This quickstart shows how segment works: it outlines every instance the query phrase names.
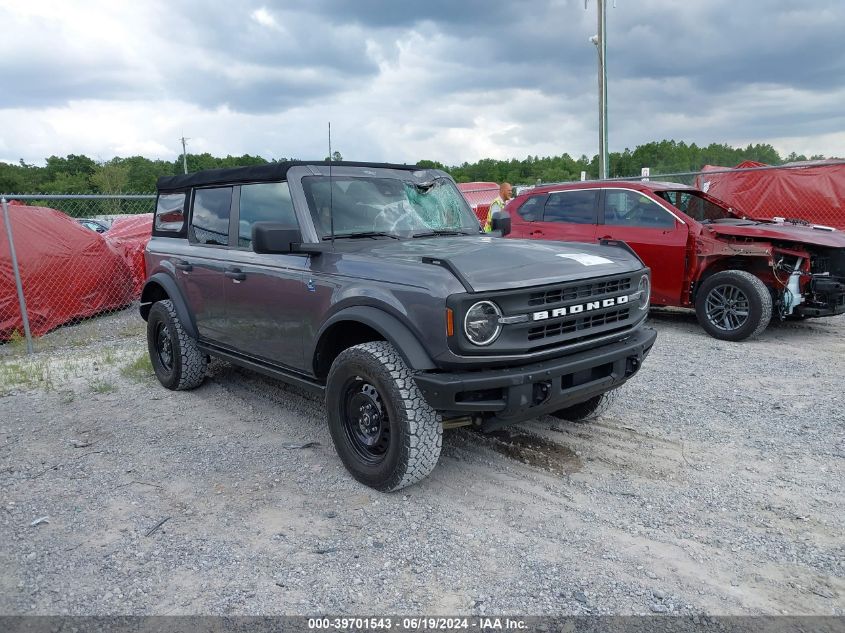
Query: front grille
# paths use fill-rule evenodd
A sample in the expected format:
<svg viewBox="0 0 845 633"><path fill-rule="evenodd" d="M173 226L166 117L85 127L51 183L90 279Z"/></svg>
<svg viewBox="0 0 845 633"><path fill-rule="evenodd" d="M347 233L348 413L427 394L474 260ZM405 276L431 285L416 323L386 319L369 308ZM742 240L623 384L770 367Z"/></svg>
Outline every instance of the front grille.
<svg viewBox="0 0 845 633"><path fill-rule="evenodd" d="M622 292L631 288L631 277L597 282L539 292L531 293L529 297L528 306L535 306L558 303L580 299L585 299L595 296Z"/></svg>
<svg viewBox="0 0 845 633"><path fill-rule="evenodd" d="M564 320L528 329L528 341L533 341L582 331L601 326L622 322L628 319L630 315L630 308L625 308L598 314L593 314Z"/></svg>
<svg viewBox="0 0 845 633"><path fill-rule="evenodd" d="M499 307L505 320L498 338L491 344L482 348L473 345L467 340L462 327L450 341L450 348L462 355L502 355L515 356L588 344L592 341L625 334L645 316L634 295L644 271L632 271L610 276L597 277L524 288L516 288L483 294L453 295L448 305L461 320L472 304L483 299L495 302ZM619 301L623 296L630 302Z"/></svg>

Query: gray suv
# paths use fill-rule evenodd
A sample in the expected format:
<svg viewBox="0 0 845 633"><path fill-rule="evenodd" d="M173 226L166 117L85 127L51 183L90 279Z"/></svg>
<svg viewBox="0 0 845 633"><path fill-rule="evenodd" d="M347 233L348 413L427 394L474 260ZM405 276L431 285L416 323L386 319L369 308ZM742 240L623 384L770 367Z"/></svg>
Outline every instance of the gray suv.
<svg viewBox="0 0 845 633"><path fill-rule="evenodd" d="M353 477L384 492L400 489L424 478L438 461L443 429L469 425L487 431L547 414L574 420L591 416L603 405L604 395L636 374L657 335L644 325L649 305L649 271L626 246L512 240L481 232L477 219L446 172L412 166L364 163L288 162L262 166L211 170L159 179L153 234L146 251L147 278L139 308L147 323L149 352L158 379L168 389L191 389L201 384L212 355L324 395L330 431L339 456ZM495 218L494 228L507 233L508 217Z"/></svg>

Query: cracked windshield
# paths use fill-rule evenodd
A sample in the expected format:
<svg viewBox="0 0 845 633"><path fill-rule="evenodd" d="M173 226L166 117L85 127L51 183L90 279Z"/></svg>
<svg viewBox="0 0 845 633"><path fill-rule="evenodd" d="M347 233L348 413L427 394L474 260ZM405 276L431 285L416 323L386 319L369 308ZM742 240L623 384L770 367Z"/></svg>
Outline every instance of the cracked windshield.
<svg viewBox="0 0 845 633"><path fill-rule="evenodd" d="M465 234L476 234L480 232L478 221L453 183L445 178L419 182L394 178L308 177L303 179L303 185L318 232L323 239L331 239L333 217L335 237L392 237L399 238Z"/></svg>

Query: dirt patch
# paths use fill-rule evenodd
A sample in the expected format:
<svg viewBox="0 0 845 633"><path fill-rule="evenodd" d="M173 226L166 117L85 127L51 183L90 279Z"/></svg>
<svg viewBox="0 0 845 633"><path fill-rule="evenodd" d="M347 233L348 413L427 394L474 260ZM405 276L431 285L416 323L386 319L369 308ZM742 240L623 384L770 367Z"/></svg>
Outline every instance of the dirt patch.
<svg viewBox="0 0 845 633"><path fill-rule="evenodd" d="M514 428L498 430L488 434L477 434L477 438L482 444L507 457L527 465L559 474L570 474L581 470L581 462L575 451L564 445Z"/></svg>

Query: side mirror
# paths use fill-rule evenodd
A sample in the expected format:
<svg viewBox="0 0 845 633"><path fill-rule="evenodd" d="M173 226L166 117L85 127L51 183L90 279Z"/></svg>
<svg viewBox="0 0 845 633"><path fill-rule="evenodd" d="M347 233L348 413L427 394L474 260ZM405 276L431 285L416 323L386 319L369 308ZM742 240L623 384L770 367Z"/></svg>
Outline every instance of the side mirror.
<svg viewBox="0 0 845 633"><path fill-rule="evenodd" d="M255 222L252 227L252 248L254 252L266 254L288 254L293 253L301 240L301 234L299 229L293 229L284 224L272 222Z"/></svg>
<svg viewBox="0 0 845 633"><path fill-rule="evenodd" d="M491 220L491 231L500 233L503 238L505 236L511 232L511 218L509 214L505 209L494 211Z"/></svg>

